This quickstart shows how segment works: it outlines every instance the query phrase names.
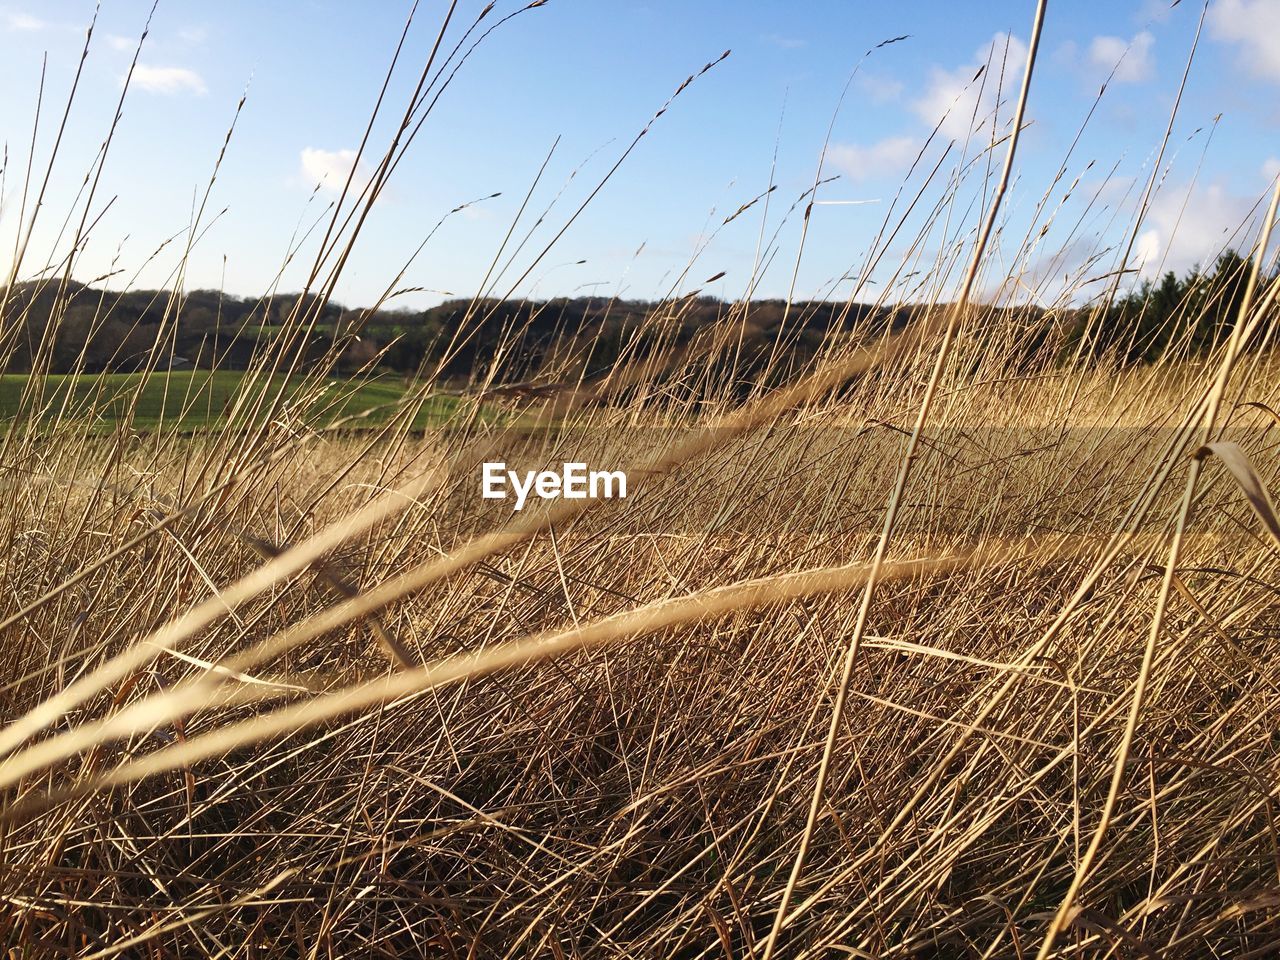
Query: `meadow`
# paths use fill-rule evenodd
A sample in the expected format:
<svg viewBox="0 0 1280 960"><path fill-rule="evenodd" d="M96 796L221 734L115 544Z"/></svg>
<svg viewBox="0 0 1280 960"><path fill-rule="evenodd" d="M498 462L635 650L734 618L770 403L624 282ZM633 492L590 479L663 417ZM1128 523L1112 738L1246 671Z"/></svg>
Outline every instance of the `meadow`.
<svg viewBox="0 0 1280 960"><path fill-rule="evenodd" d="M300 365L290 346L314 321L303 298L246 370L61 375L35 371L0 379L0 716L0 943L10 957L630 957L729 958L1266 957L1280 949L1280 673L1280 522L1269 494L1280 478L1280 360L1269 347L1280 291L1267 241L1280 189L1266 199L1238 310L1198 347L1212 301L1189 297L1172 318L1165 351L1140 365L1079 347L1111 315L1104 283L1068 291L1032 325L985 294L1025 284L1022 238L999 230L1041 30L1037 15L1020 98L979 152L991 162L963 165L933 211L890 210L889 225L923 237L982 197L964 241L903 263L928 274L906 325L834 329L806 367L741 376L737 346L753 305L736 301L686 349L620 361L596 376L553 364L493 409L491 366L448 395L429 370L411 384L337 377L338 352ZM574 460L627 471L626 499L531 502L520 512L480 497L481 464L498 459L529 470ZM411 137L389 146L368 186L332 212L336 241L316 254L312 289L331 292L361 219ZM654 305L648 323L656 343L691 303L679 294ZM479 294L462 332L487 309Z"/></svg>
<svg viewBox="0 0 1280 960"><path fill-rule="evenodd" d="M248 371L218 370L173 370L160 373L48 374L35 379L39 399L23 397L33 383L29 374L0 374L0 421L55 422L66 425L81 424L93 432L107 435L123 425L142 430L175 430L186 432L233 428L245 417L235 404L256 377ZM348 429L363 424L379 424L392 415L409 391L403 382L391 377L363 381L336 377L329 380L329 396L318 404L308 399L309 424L323 428L340 423ZM416 413L413 425L420 429L447 421L457 410L458 401L450 396L431 397ZM266 376L267 390L297 404L304 384L302 377Z"/></svg>

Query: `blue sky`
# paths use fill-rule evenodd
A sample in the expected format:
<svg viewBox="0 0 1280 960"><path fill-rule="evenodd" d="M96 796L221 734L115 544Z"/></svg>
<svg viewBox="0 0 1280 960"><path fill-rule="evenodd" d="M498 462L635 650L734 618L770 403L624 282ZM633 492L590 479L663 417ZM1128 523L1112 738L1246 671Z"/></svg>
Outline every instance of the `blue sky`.
<svg viewBox="0 0 1280 960"><path fill-rule="evenodd" d="M880 40L910 34L862 61L834 125L819 201L876 201L816 207L796 283L797 297L846 294L895 192L924 139L965 88L992 50L1009 53L1007 87L1016 91L1032 16L1032 2L868 2L753 0L552 0L497 30L465 65L392 179L337 290L339 300L357 305L376 299L439 218L458 204L501 190L502 195L451 217L408 269L401 285L428 288L396 302L418 306L475 292L541 162L560 137L530 209L557 202L508 279L513 282L682 79L729 48L733 54L682 94L586 211L516 292L543 296L592 293L652 298L696 289L735 298L746 290L760 237L780 228L777 255L760 278L756 295L784 296L791 283L801 220L780 221L793 200L811 186L833 112L854 66ZM74 271L84 281L112 272L113 285L168 286L181 252L183 237L243 91L249 95L210 201L209 215L221 212L191 253L185 284L257 295L273 284L296 229L319 217L334 195L327 185L348 169L410 5L395 0L208 3L160 0L92 211L98 220ZM1121 240L1164 130L1201 9L1195 2L1062 0L1050 4L1008 216L1008 236L1024 233L1108 72L1117 71L1036 226L1057 211L1034 256L1044 274L1106 270L1086 257ZM1212 255L1263 196L1280 167L1280 4L1273 0L1214 0L1138 249L1146 273L1187 267ZM0 221L0 259L10 260L41 67L49 58L36 168L47 157L94 6L85 0L0 0L0 134L8 153ZM149 3L106 0L23 277L67 251L57 236L108 127ZM423 0L389 102L399 112L434 37L445 3ZM928 154L931 162L955 138L949 165L962 154L969 113L954 107ZM775 195L704 242L729 213L766 188L773 177ZM284 273L281 290L300 285L302 258ZM482 6L462 0L455 21L464 27ZM886 256L886 271L907 252L905 242ZM926 258L946 242L938 235L921 248ZM489 20L520 5L501 1Z"/></svg>

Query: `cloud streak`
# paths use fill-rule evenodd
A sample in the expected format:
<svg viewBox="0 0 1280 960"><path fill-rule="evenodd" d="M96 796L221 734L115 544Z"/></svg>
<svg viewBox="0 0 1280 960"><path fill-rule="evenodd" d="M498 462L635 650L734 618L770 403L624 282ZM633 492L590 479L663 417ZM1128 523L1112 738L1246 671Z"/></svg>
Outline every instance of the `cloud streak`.
<svg viewBox="0 0 1280 960"><path fill-rule="evenodd" d="M33 32L45 29L48 25L45 21L23 12L10 12L5 15L5 21L8 30L18 32Z"/></svg>
<svg viewBox="0 0 1280 960"><path fill-rule="evenodd" d="M804 48L807 44L804 39L772 33L764 36L763 39L767 42L782 49L791 50Z"/></svg>
<svg viewBox="0 0 1280 960"><path fill-rule="evenodd" d="M193 70L181 67L155 66L139 63L134 69L132 81L135 86L145 91L165 95L191 94L202 95L207 94L207 88L201 76Z"/></svg>
<svg viewBox="0 0 1280 960"><path fill-rule="evenodd" d="M867 146L852 144L834 144L828 149L827 158L830 163L852 180L859 181L888 176L902 179L919 150L919 144L914 138L902 136L888 138Z"/></svg>
<svg viewBox="0 0 1280 960"><path fill-rule="evenodd" d="M1109 74L1114 69L1113 80L1118 83L1138 83L1151 79L1154 74L1154 57L1152 53L1155 38L1149 31L1141 31L1129 41L1113 36L1099 36L1094 38L1089 49L1089 62L1099 70Z"/></svg>

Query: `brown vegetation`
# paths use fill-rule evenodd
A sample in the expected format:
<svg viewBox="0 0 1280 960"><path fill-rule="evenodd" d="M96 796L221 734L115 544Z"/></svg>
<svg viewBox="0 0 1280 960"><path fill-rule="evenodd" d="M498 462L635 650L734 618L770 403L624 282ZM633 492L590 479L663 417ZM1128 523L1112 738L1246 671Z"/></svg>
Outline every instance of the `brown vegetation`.
<svg viewBox="0 0 1280 960"><path fill-rule="evenodd" d="M0 705L0 942L13 956L900 957L1268 956L1280 942L1280 841L1276 831L1280 528L1265 487L1275 484L1280 401L1274 358L1253 348L1276 314L1277 286L1259 246L1235 314L1201 352L1172 350L1122 373L1087 350L1064 356L1012 313L971 303L987 272L1016 136L988 147L997 159L977 244L934 266L939 279L969 273L960 291L924 302L914 323L833 330L798 370L779 354L743 388L734 318L709 325L703 348L625 359L586 390L574 370L506 398L525 409L516 427L480 415L493 370L479 370L455 420L424 435L408 428L437 383L426 377L389 422L363 433L317 426L300 391L287 412L267 373L291 372L319 388L341 359L341 343L304 363L300 352L359 232L347 199L311 274L315 299L297 298L243 383L244 430L184 436L172 430L94 434L69 421L7 423L0 460ZM553 501L514 515L478 498L480 462L554 463L570 458L629 472L626 501ZM31 402L37 406L71 266L53 288L53 322L32 353ZM355 211L371 205L406 138L388 152ZM655 305L645 320L658 343L678 301ZM1107 297L1070 306L1099 322L1113 306ZM141 366L163 379L162 342ZM487 310L477 297L457 334Z"/></svg>

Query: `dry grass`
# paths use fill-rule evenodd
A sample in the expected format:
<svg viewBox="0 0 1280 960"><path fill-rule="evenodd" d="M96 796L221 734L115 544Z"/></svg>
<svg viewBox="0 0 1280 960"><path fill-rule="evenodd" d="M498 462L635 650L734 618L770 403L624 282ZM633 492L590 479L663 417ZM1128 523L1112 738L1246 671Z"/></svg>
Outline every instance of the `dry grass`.
<svg viewBox="0 0 1280 960"><path fill-rule="evenodd" d="M986 275L993 261L1025 265L1030 243L1000 237L1001 199L1016 141L1002 115L987 143L956 144L938 201L899 198L867 263L894 249L930 308L896 333L833 333L813 367L742 388L732 361L750 307L738 303L691 348L623 363L595 382L544 371L516 429L478 415L495 388L481 370L456 422L417 434L412 417L439 385L428 373L391 421L364 432L319 425L332 361L297 370L297 346L316 319L302 307L260 355L241 395L243 430L187 436L174 430L91 432L71 420L40 419L41 371L31 378L26 413L6 426L0 475L0 704L0 944L14 956L834 957L1267 956L1280 949L1280 837L1277 833L1280 580L1274 488L1280 400L1272 357L1252 350L1276 320L1277 285L1267 261L1233 332L1212 355L1125 370L1060 354L1016 313L990 311L969 294L1031 281ZM459 42L452 10L400 125L367 190L327 211L309 288L330 294L371 205L468 48L489 26L486 12ZM629 471L632 496L621 502L561 501L513 515L478 497L478 463L492 456L529 466L571 458ZM531 244L515 223L481 295L517 287L553 245ZM649 321L660 340L687 303L674 290ZM978 241L938 246L968 216ZM283 372L313 386L285 398L274 386ZM1045 317L1051 323L1085 295L1072 290ZM1038 209L1051 211L1069 181L1049 186ZM71 276L72 259L46 275L55 290ZM487 301L478 295L459 342Z"/></svg>

